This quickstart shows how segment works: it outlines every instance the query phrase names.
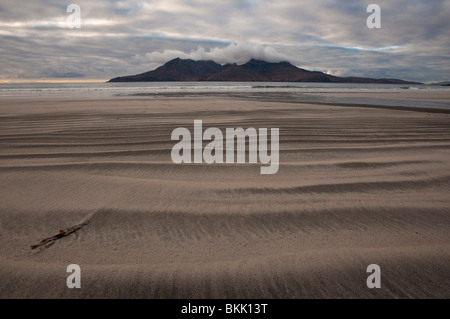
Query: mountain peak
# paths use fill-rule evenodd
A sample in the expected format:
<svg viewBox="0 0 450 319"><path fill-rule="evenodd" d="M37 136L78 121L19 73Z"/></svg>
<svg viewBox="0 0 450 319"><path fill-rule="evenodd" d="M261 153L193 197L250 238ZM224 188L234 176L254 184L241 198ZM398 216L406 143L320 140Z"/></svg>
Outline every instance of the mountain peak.
<svg viewBox="0 0 450 319"><path fill-rule="evenodd" d="M246 63L269 63L267 62L266 61L253 58L251 59Z"/></svg>
<svg viewBox="0 0 450 319"><path fill-rule="evenodd" d="M245 64L262 65L273 64L275 63L264 61L266 60L261 60L253 58L251 59L246 63Z"/></svg>

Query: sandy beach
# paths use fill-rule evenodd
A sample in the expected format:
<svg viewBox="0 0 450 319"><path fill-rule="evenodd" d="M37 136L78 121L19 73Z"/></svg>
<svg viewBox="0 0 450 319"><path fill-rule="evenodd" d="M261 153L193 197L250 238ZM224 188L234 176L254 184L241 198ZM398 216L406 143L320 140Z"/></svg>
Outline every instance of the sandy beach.
<svg viewBox="0 0 450 319"><path fill-rule="evenodd" d="M1 97L0 105L0 298L450 298L450 114L366 107L292 103L219 97L122 97L105 98L23 98ZM171 132L178 127L192 128L195 119L201 119L205 128L280 128L280 167L275 175L260 175L260 164L174 164L171 159ZM88 223L70 235L34 249L31 245L83 221ZM81 289L67 289L68 264L78 264L81 268ZM366 284L369 264L380 265L382 289L369 289Z"/></svg>

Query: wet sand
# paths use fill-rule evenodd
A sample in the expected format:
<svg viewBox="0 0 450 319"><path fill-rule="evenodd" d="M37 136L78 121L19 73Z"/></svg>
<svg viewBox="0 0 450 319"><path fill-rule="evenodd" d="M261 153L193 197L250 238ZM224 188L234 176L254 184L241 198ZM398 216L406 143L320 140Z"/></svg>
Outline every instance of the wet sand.
<svg viewBox="0 0 450 319"><path fill-rule="evenodd" d="M450 114L364 107L254 101L236 98L192 97L155 97L138 96L103 98L0 98L0 298L450 298ZM171 159L171 132L178 127L192 128L194 119L202 119L204 128L280 128L280 167L276 175L260 175L261 164L174 164ZM89 223L70 235L35 249L29 247L85 220ZM75 263L81 266L81 289L68 289L66 266ZM368 264L378 264L381 268L381 289L367 289Z"/></svg>

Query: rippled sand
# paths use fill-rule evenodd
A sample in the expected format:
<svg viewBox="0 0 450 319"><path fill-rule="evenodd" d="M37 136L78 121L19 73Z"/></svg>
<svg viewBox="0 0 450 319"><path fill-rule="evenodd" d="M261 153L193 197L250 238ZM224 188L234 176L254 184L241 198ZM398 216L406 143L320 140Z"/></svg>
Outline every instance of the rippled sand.
<svg viewBox="0 0 450 319"><path fill-rule="evenodd" d="M450 298L450 115L387 109L272 102L219 98L179 98L119 97L99 99L4 98L0 103L0 298L39 298L348 298ZM203 119L203 127L280 128L280 168L276 175L259 175L260 164L173 164L170 155L172 130L178 127L192 128L194 119ZM75 233L34 250L29 246L83 221L90 222ZM367 289L366 266L377 263L381 268L382 289ZM68 289L66 267L73 263L80 265L82 273L82 289Z"/></svg>

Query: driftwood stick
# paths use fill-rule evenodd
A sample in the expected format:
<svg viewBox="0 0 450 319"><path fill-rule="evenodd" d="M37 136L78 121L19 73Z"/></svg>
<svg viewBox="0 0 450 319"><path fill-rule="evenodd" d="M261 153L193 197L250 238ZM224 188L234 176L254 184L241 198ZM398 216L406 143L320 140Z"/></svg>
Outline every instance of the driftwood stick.
<svg viewBox="0 0 450 319"><path fill-rule="evenodd" d="M89 223L89 221L84 221L84 222L63 230L60 230L59 234L43 239L42 241L35 245L31 245L31 249L34 249L41 246L46 244L64 237L69 235L73 233Z"/></svg>

